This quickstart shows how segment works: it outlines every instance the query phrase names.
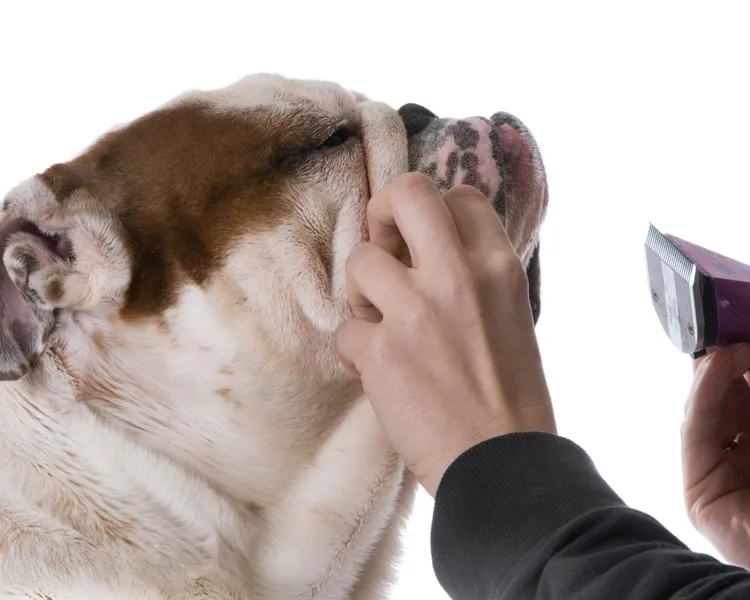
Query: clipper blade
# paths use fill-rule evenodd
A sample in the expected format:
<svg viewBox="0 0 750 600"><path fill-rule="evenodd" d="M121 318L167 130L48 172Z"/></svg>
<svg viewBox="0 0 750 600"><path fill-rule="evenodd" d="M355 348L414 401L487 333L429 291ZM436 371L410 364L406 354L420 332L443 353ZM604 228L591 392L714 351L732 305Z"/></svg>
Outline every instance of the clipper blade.
<svg viewBox="0 0 750 600"><path fill-rule="evenodd" d="M664 235L651 225L646 242L646 257L653 305L665 331L676 346L683 352L695 355L703 353L711 346L722 347L737 343L750 343L750 266L725 256L673 236Z"/></svg>
<svg viewBox="0 0 750 600"><path fill-rule="evenodd" d="M651 224L645 244L646 258L652 303L665 332L673 343L681 352L697 355L715 342L716 322L716 314L712 281L679 246L676 239L662 234Z"/></svg>

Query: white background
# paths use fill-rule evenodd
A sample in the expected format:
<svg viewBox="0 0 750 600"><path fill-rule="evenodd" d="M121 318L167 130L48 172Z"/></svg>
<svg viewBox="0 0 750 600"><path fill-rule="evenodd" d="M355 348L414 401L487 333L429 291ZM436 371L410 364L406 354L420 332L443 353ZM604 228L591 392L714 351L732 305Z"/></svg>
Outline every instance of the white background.
<svg viewBox="0 0 750 600"><path fill-rule="evenodd" d="M186 89L222 86L250 72L275 71L290 76L330 79L396 106L413 100L444 116L459 117L505 110L520 116L537 136L548 170L552 198L542 246L544 289L540 339L561 432L587 449L608 481L632 505L652 514L695 549L712 551L690 528L682 507L679 455L679 428L690 377L690 361L673 349L651 310L642 247L649 220L662 229L750 263L748 188L750 117L748 20L740 2L487 2L462 1L440 8L438 2L221 2L26 2L3 2L0 11L0 186L3 190L52 163L67 160L111 126L137 116ZM394 599L443 598L432 574L429 552L430 500L422 494L405 537L406 551Z"/></svg>

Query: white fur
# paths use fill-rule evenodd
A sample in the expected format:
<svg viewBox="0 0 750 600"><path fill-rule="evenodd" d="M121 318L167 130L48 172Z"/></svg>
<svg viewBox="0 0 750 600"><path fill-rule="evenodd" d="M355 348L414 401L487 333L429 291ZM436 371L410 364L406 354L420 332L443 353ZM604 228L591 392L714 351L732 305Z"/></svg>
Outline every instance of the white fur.
<svg viewBox="0 0 750 600"><path fill-rule="evenodd" d="M404 466L390 449L359 386L337 362L332 333L346 315L344 264L350 250L363 238L366 201L370 194L366 164L349 160L336 166L337 179L324 176L310 188L296 189L295 215L276 231L249 234L235 247L225 266L205 286L183 286L178 302L158 319L126 323L115 312L130 276L130 264L114 224L100 214L61 209L39 178L32 178L13 190L4 203L6 218L26 218L50 233L71 234L77 261L61 274L67 295L53 306L65 308L49 349L31 376L0 386L0 597L48 597L53 600L109 599L336 600L380 598L382 585L355 587L372 562L393 554L382 546L383 533L401 524L410 504L399 505ZM212 102L220 112L269 102L280 110L302 97L329 112L354 114L362 97L325 82L290 82L274 76L254 76L221 91L193 93L163 107L198 98ZM407 169L404 131L395 130L377 144L389 144L396 159L377 167L379 186ZM329 231L334 244L333 276L329 283L309 243L312 231ZM41 297L50 267L29 274ZM62 269L53 256L36 249L40 263ZM85 207L86 199L72 199L72 206Z"/></svg>

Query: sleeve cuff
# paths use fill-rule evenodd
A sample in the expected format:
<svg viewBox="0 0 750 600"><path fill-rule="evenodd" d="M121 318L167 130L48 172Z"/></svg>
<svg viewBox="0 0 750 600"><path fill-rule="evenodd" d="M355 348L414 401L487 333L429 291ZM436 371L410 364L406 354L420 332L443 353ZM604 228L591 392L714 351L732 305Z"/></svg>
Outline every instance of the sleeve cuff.
<svg viewBox="0 0 750 600"><path fill-rule="evenodd" d="M592 461L583 449L571 441L555 435L543 433L517 433L490 439L466 451L447 470L437 490L431 535L433 567L440 583L453 598L492 597L477 595L479 582L490 580L501 582L524 556L558 529L586 513L599 508L625 505L598 473Z"/></svg>

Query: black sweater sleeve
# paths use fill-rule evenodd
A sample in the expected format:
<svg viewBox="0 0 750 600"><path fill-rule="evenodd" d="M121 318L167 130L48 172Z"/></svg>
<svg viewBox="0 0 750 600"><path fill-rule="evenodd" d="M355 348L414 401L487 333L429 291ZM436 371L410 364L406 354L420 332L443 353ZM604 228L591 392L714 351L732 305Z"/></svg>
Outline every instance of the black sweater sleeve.
<svg viewBox="0 0 750 600"><path fill-rule="evenodd" d="M492 439L467 451L448 469L437 491L432 530L432 562L440 583L453 600L708 600L750 600L750 571L722 563L706 555L693 553L654 519L627 506L600 476L587 454L578 446L565 438L543 433L519 433Z"/></svg>

